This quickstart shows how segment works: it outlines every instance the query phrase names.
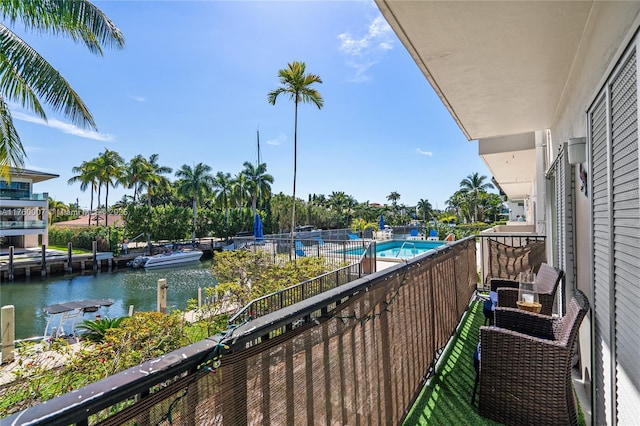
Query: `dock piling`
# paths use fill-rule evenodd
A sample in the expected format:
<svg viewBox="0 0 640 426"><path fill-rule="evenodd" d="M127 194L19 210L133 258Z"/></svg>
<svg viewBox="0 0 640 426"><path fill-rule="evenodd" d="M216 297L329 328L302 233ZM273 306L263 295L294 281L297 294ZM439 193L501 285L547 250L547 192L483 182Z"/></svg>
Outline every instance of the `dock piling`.
<svg viewBox="0 0 640 426"><path fill-rule="evenodd" d="M68 242L68 257L67 268L67 272L70 273L72 272L72 242Z"/></svg>
<svg viewBox="0 0 640 426"><path fill-rule="evenodd" d="M93 263L92 261L93 272L97 270L97 241L92 241Z"/></svg>
<svg viewBox="0 0 640 426"><path fill-rule="evenodd" d="M14 246L10 246L9 249L9 266L8 277L9 281L13 281L14 279Z"/></svg>
<svg viewBox="0 0 640 426"><path fill-rule="evenodd" d="M46 246L47 245L43 244L41 250L41 259L42 257L41 264L41 276L44 277L47 275L47 271L46 252Z"/></svg>
<svg viewBox="0 0 640 426"><path fill-rule="evenodd" d="M168 287L166 279L159 279L157 283L157 302L158 312L166 313L167 301L167 289Z"/></svg>
<svg viewBox="0 0 640 426"><path fill-rule="evenodd" d="M6 305L1 308L0 317L0 321L2 329L2 348L1 352L0 363L11 361L14 359L15 343L15 309L14 305Z"/></svg>

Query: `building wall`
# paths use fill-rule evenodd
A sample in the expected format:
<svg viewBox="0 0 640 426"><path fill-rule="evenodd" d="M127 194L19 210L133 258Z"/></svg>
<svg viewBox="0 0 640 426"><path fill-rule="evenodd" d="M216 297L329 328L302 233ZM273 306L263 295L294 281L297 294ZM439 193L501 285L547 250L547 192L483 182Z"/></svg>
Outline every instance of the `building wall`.
<svg viewBox="0 0 640 426"><path fill-rule="evenodd" d="M570 80L567 84L562 104L560 106L557 119L551 129L552 138L554 147L551 152L558 152L557 147L572 137L587 137L587 110L606 81L640 26L640 2L594 2L592 16L583 41L581 50L576 58ZM576 279L577 287L584 291L593 303L592 280L592 240L591 207L590 198L582 191L579 166L574 166L575 217ZM627 415L634 410L640 415L640 399L634 404L626 403L624 407L615 408L610 387L615 379L608 370L604 374L607 389L599 389L598 398L604 399L593 404L595 409L601 412L594 419L604 419L608 423L616 422L616 415ZM590 379L603 372L591 372L591 339L592 317L586 317L580 332L580 343L581 365L586 379ZM604 345L603 353L605 370L607 370L612 349ZM588 176L591 172L590 164L586 163L584 167ZM587 187L589 194L591 189Z"/></svg>

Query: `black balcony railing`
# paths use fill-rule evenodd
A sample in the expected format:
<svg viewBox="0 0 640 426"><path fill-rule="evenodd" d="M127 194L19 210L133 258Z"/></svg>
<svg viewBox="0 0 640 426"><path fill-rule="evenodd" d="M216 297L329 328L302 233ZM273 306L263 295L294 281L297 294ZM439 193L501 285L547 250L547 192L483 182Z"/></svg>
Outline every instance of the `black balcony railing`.
<svg viewBox="0 0 640 426"><path fill-rule="evenodd" d="M419 392L426 376L462 317L477 286L476 239L471 237L332 289L230 329L225 333L217 335L3 419L3 423L107 425L176 424L360 424L383 425L400 423Z"/></svg>

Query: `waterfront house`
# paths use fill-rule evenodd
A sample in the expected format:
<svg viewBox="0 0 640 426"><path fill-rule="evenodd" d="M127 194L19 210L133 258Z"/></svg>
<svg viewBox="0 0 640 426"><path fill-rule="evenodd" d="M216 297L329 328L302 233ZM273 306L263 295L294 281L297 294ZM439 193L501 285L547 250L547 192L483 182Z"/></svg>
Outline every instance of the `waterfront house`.
<svg viewBox="0 0 640 426"><path fill-rule="evenodd" d="M16 249L23 248L32 248L48 243L48 193L37 193L33 191L34 184L59 177L58 175L31 170L10 168L10 183L0 177L0 247L5 249L13 245Z"/></svg>
<svg viewBox="0 0 640 426"><path fill-rule="evenodd" d="M559 1L555 2L428 2L376 0L378 7L468 139L478 141L479 154L510 201L523 202L527 224L547 237L547 260L566 272L564 291L566 301L576 287L588 295L593 310L581 326L579 340L579 366L591 400L594 424L636 424L640 413L640 360L638 353L640 334L640 223L638 123L638 57L640 18L640 2Z"/></svg>

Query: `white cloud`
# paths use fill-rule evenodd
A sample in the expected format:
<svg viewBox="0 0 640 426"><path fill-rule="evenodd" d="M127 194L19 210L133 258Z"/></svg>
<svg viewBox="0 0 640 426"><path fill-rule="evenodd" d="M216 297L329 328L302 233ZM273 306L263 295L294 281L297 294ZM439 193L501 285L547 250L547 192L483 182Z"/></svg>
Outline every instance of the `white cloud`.
<svg viewBox="0 0 640 426"><path fill-rule="evenodd" d="M433 156L433 152L429 151L425 151L417 147L416 152L422 155L428 156L431 157Z"/></svg>
<svg viewBox="0 0 640 426"><path fill-rule="evenodd" d="M274 139L270 139L265 142L269 145L273 145L275 146L280 145L286 141L287 137L283 134L280 135Z"/></svg>
<svg viewBox="0 0 640 426"><path fill-rule="evenodd" d="M129 98L138 102L146 102L146 98L142 96L129 95Z"/></svg>
<svg viewBox="0 0 640 426"><path fill-rule="evenodd" d="M60 121L56 119L49 119L46 121L40 118L20 112L13 112L12 117L19 120L37 124L56 129L64 133L84 138L102 141L113 141L115 137L109 134L101 134L91 130L82 129L74 125Z"/></svg>
<svg viewBox="0 0 640 426"><path fill-rule="evenodd" d="M347 32L337 35L340 42L340 51L350 57L347 61L347 65L355 70L355 75L352 81L357 82L367 81L371 78L366 73L372 66L381 61L385 53L393 48L394 38L393 32L391 28L382 16L377 16L369 26L366 34L358 38Z"/></svg>

